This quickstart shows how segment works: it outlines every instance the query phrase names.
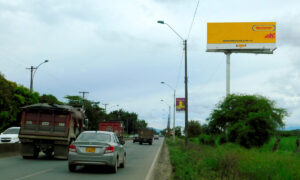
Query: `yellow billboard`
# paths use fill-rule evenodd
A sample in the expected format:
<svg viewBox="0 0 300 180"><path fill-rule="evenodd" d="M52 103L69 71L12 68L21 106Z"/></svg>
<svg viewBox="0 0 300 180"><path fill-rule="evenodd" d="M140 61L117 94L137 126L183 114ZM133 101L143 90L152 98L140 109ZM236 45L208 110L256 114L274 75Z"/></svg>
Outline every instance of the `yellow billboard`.
<svg viewBox="0 0 300 180"><path fill-rule="evenodd" d="M232 49L234 50L243 49L257 49L255 50L264 49L276 49L276 22L232 22L228 23L207 23L207 50L209 51L220 50L218 51L225 50L223 51Z"/></svg>

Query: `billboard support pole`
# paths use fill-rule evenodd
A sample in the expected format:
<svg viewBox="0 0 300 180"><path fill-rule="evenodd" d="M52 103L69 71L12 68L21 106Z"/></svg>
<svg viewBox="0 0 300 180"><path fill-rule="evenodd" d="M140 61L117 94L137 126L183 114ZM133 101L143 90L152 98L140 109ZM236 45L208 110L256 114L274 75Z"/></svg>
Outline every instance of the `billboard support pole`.
<svg viewBox="0 0 300 180"><path fill-rule="evenodd" d="M230 52L225 52L226 56L226 96L230 95L230 58L231 52L229 51Z"/></svg>

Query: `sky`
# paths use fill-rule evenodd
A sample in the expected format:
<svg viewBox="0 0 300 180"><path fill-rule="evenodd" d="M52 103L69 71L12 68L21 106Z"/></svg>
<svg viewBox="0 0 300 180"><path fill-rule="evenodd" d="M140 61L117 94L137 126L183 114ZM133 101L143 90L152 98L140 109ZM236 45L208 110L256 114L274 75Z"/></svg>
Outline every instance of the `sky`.
<svg viewBox="0 0 300 180"><path fill-rule="evenodd" d="M185 39L189 36L187 43L188 49L188 72L189 120L197 120L203 125L217 103L224 99L226 92L226 56L222 53L216 53L206 52L206 27L208 22L277 22L277 48L272 55L238 54L231 54L231 93L250 94L257 94L265 96L275 101L277 106L288 109L289 116L284 119L287 129L300 128L300 20L300 0L264 0L239 1L235 0L200 0L192 28L190 28L198 0L82 0L0 0L0 71L9 80L29 88L30 82L30 72L26 68L37 66L46 59L50 61L40 66L36 72L33 85L34 90L42 94L52 94L62 101L66 101L63 96L70 95L80 95L78 91L88 91L87 99L100 102L101 107L108 103L107 110L112 111L121 108L130 112L136 112L140 119L144 119L151 127L162 129L167 127L168 106L173 104L173 90L159 82L163 81L176 89L176 97L184 97L184 64L183 43L181 39L165 25L158 24L156 20L163 20L170 25ZM176 126L184 126L184 113L176 113ZM166 103L160 102L162 98Z"/></svg>

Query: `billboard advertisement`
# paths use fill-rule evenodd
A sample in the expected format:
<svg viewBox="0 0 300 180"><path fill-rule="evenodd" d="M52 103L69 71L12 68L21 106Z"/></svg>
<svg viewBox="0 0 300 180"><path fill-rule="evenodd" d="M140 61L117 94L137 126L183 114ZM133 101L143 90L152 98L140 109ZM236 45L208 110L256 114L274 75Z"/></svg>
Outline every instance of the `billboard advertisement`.
<svg viewBox="0 0 300 180"><path fill-rule="evenodd" d="M276 22L235 22L231 23L207 23L207 52L224 52L228 51L237 52L247 52L247 50L250 52L254 51L259 52L264 52L271 51L273 52L276 48Z"/></svg>
<svg viewBox="0 0 300 180"><path fill-rule="evenodd" d="M185 98L176 98L176 111L185 111Z"/></svg>

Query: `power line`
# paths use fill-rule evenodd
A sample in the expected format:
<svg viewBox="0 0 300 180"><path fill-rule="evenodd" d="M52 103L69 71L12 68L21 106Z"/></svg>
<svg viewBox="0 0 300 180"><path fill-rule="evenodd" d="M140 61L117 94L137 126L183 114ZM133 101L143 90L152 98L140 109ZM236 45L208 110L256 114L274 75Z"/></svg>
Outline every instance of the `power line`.
<svg viewBox="0 0 300 180"><path fill-rule="evenodd" d="M190 26L188 34L187 39L188 40L193 26L196 14L197 14L197 10L199 5L200 0L198 0L194 14L191 25Z"/></svg>

